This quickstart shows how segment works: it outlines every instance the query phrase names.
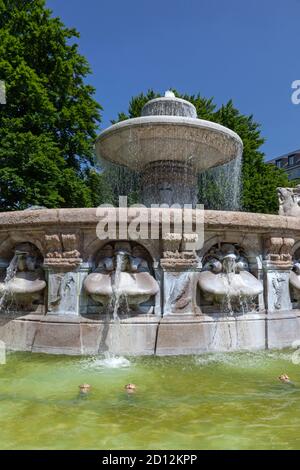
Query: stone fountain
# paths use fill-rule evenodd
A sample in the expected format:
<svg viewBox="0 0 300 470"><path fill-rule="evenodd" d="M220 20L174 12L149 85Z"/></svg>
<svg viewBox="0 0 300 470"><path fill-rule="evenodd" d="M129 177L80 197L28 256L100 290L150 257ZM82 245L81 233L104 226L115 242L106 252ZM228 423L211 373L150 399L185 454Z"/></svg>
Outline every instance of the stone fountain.
<svg viewBox="0 0 300 470"><path fill-rule="evenodd" d="M190 204L195 205L197 201L197 173L213 167L221 165L241 156L243 145L241 140L237 134L224 126L208 121L198 119L195 107L190 102L175 97L174 93L167 91L164 97L151 100L143 108L141 117L119 122L101 133L96 142L96 150L99 157L119 165L123 165L141 173L143 191L142 198L144 204L148 206L160 204Z"/></svg>
<svg viewBox="0 0 300 470"><path fill-rule="evenodd" d="M279 188L280 215L272 215L237 212L201 210L197 206L197 174L207 169L239 160L242 154L242 141L236 133L218 124L198 119L194 105L167 92L165 97L149 101L143 108L142 116L115 124L102 132L95 143L98 158L141 172L144 208L121 208L54 209L34 208L24 211L0 213L0 338L9 349L64 354L95 354L108 351L119 354L190 354L214 351L250 350L287 347L300 338L300 236L299 189ZM104 213L107 224L116 228L103 237L98 234ZM129 227L143 226L143 237L132 236ZM157 225L154 237L151 229L153 220ZM199 232L199 214L204 230Z"/></svg>

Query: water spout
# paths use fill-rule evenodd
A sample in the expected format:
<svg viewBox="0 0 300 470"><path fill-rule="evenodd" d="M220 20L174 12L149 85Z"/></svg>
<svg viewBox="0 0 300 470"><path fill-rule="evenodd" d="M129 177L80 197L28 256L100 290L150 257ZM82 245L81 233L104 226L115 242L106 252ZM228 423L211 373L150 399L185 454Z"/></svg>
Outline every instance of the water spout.
<svg viewBox="0 0 300 470"><path fill-rule="evenodd" d="M175 93L174 95L173 91L169 90L166 90L164 96L167 98L175 98Z"/></svg>
<svg viewBox="0 0 300 470"><path fill-rule="evenodd" d="M120 306L120 302L122 294L120 291L121 272L124 271L127 254L125 251L118 251L116 257L116 267L114 281L112 285L113 296L112 300L113 302L113 317L114 321L119 321L118 311Z"/></svg>
<svg viewBox="0 0 300 470"><path fill-rule="evenodd" d="M16 250L14 255L9 265L6 270L6 275L4 281L4 287L3 292L0 299L0 311L2 311L4 305L8 295L10 292L8 286L9 282L15 277L18 270L19 261L22 256L27 255L27 252L23 252Z"/></svg>
<svg viewBox="0 0 300 470"><path fill-rule="evenodd" d="M223 260L223 268L227 276L230 284L230 274L235 273L236 271L236 255L232 253L233 254L229 253L231 254L226 255Z"/></svg>

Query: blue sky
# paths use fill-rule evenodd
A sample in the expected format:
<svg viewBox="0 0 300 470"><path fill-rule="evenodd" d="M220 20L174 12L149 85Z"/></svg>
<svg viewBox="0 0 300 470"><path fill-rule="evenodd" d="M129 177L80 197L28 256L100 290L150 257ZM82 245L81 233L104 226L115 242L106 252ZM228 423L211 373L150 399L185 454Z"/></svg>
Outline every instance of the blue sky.
<svg viewBox="0 0 300 470"><path fill-rule="evenodd" d="M88 81L96 87L96 97L103 107L101 127L106 127L119 111L126 111L129 99L134 95L149 88L163 92L170 87L192 94L198 92L207 97L213 96L218 106L231 98L242 113L254 115L255 119L261 123L263 136L267 139L263 149L269 158L300 148L300 105L293 105L291 99L291 83L300 78L299 38L300 0L106 0L47 0L47 5L52 9L55 16L60 16L67 26L77 28L81 35L79 42L81 53L87 57L93 72Z"/></svg>

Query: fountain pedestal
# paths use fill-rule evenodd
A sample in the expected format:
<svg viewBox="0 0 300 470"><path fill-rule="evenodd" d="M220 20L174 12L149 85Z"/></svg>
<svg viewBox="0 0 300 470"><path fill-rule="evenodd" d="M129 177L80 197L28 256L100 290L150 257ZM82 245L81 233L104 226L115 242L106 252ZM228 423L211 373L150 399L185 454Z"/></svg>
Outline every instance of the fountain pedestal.
<svg viewBox="0 0 300 470"><path fill-rule="evenodd" d="M89 266L86 264L82 264L70 270L70 267L61 265L55 267L47 265L44 268L46 272L48 288L47 305L47 315L79 315L83 311L84 311L87 304L86 296L81 296L83 282L89 270Z"/></svg>
<svg viewBox="0 0 300 470"><path fill-rule="evenodd" d="M290 346L295 340L299 340L300 322L300 314L299 310L293 309L290 294L290 274L293 263L292 256L292 251L294 244L294 239L285 237L274 236L265 239L264 242L265 249L263 266L265 281L265 299L267 311L267 323L266 327L268 346L270 348L281 348Z"/></svg>
<svg viewBox="0 0 300 470"><path fill-rule="evenodd" d="M290 297L289 288L290 272L293 264L291 252L294 244L294 239L290 238L276 237L271 237L264 240L265 251L264 258L263 267L265 278L265 293L266 307L268 312L285 311L291 310L292 306Z"/></svg>
<svg viewBox="0 0 300 470"><path fill-rule="evenodd" d="M300 310L293 309L290 294L290 275L292 266L291 261L286 261L278 260L276 261L264 260L265 292L265 298L267 313L266 319L267 323L266 327L268 348L279 348L290 347L294 341L299 340L300 324Z"/></svg>
<svg viewBox="0 0 300 470"><path fill-rule="evenodd" d="M163 256L160 262L163 280L163 316L166 317L172 315L196 315L201 313L196 299L198 275L200 268L199 261L195 251L187 249L189 243L196 243L198 236L197 234L165 233L163 244Z"/></svg>
<svg viewBox="0 0 300 470"><path fill-rule="evenodd" d="M267 262L264 263L265 281L265 296L267 307L269 312L287 311L292 309L292 306L289 293L289 284L290 272L291 266L275 266Z"/></svg>
<svg viewBox="0 0 300 470"><path fill-rule="evenodd" d="M198 271L196 261L194 258L186 259L179 256L164 258L161 261L161 266L163 270L163 290L164 294L163 301L163 317L171 315L199 315L201 312L196 299L198 276Z"/></svg>
<svg viewBox="0 0 300 470"><path fill-rule="evenodd" d="M163 204L170 206L177 204L182 205L189 204L195 207L197 203L198 189L197 184L198 180L197 175L191 164L182 162L166 161L158 161L147 164L142 173L142 199L144 204L148 207Z"/></svg>

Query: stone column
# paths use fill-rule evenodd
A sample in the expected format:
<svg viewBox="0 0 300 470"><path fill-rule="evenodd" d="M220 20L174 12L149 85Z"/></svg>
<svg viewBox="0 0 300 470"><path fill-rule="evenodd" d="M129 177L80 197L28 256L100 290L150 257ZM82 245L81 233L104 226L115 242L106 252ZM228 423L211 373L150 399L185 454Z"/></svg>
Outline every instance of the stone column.
<svg viewBox="0 0 300 470"><path fill-rule="evenodd" d="M170 234L164 241L164 252L161 261L161 267L163 271L163 316L176 315L193 315L201 313L196 301L197 284L199 268L196 254L192 251L179 251L182 246L182 234Z"/></svg>
<svg viewBox="0 0 300 470"><path fill-rule="evenodd" d="M76 249L79 241L77 234L54 234L45 236L47 249L49 250L44 261L44 268L47 275L48 294L47 303L47 314L60 315L80 315L80 297L83 281L86 275L86 266L82 264L79 251Z"/></svg>
<svg viewBox="0 0 300 470"><path fill-rule="evenodd" d="M153 204L166 204L170 206L174 204L181 204L179 205L190 204L196 207L198 190L197 183L197 173L191 164L184 162L180 162L164 160L160 160L147 164L141 173L142 183L142 199L144 204L149 208Z"/></svg>
<svg viewBox="0 0 300 470"><path fill-rule="evenodd" d="M265 255L263 264L265 283L265 298L266 308L268 312L288 311L292 309L292 306L290 297L289 284L290 271L292 267L292 258L291 251L294 244L294 239L278 237L272 237L265 239Z"/></svg>

